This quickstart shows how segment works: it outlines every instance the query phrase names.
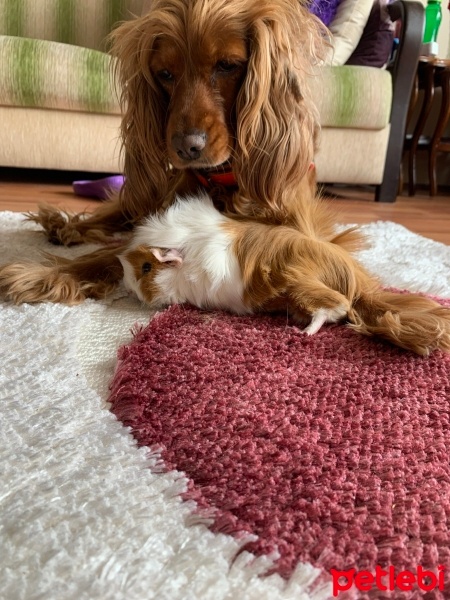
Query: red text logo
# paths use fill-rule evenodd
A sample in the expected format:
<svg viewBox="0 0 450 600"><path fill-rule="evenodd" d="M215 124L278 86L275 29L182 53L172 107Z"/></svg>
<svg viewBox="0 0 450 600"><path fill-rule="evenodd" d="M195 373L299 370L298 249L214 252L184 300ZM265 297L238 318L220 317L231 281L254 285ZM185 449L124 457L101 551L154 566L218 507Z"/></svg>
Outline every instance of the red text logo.
<svg viewBox="0 0 450 600"><path fill-rule="evenodd" d="M333 582L333 597L338 596L339 592L349 590L353 585L360 591L370 591L374 589L381 591L391 591L395 590L410 591L416 586L421 590L427 592L435 589L444 590L444 566L440 565L437 569L437 573L425 569L419 565L416 572L407 570L396 572L392 565L385 570L377 565L375 569L375 573L368 571L356 571L356 569L352 569L345 571L331 569L331 573Z"/></svg>

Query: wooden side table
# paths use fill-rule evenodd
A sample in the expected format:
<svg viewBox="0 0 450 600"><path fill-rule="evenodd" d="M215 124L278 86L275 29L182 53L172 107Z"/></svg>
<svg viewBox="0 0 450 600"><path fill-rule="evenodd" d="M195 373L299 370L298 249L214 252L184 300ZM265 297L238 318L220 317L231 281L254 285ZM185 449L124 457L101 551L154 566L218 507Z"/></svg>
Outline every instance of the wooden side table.
<svg viewBox="0 0 450 600"><path fill-rule="evenodd" d="M434 133L431 140L431 146L429 150L429 169L430 195L433 196L437 194L437 178L436 165L438 152L450 152L450 139L443 137L445 130L450 119L450 60L437 60L436 64L435 79L435 86L442 88L442 101L438 119Z"/></svg>
<svg viewBox="0 0 450 600"><path fill-rule="evenodd" d="M450 152L450 139L443 138L443 134L450 119L450 60L431 57L420 57L416 76L416 80L411 101L410 114L417 102L419 89L424 89L424 97L418 119L411 138L407 140L409 148L408 177L408 191L411 196L415 194L416 186L416 156L419 149L428 149L428 169L430 189L430 195L437 195L437 180L436 165L438 152ZM442 88L442 100L437 123L431 138L424 137L423 132L431 110L436 88Z"/></svg>

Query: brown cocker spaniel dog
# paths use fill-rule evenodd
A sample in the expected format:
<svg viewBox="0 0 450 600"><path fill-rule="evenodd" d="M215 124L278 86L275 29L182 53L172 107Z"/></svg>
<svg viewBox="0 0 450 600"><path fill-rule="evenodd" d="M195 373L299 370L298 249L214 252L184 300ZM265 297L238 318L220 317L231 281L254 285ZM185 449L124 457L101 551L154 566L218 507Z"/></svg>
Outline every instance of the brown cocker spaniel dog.
<svg viewBox="0 0 450 600"><path fill-rule="evenodd" d="M42 225L52 243L68 245L89 241L109 242L113 233L129 230L144 217L170 204L176 196L195 192L205 186L217 206L229 213L277 223L289 221L289 205L302 203L302 223L295 223L307 234L326 238L330 233L330 223L313 200L315 185L307 174L314 157L319 129L316 111L308 90L308 81L324 53L327 31L307 9L305 0L154 0L147 14L119 26L112 34L112 53L117 59L117 71L123 109L122 136L126 182L119 196L103 204L91 215L68 215L50 207L42 207L31 219ZM88 297L99 298L109 293L122 277L122 268L117 256L122 248L111 245L72 261L49 257L45 264L17 263L0 268L0 285L6 297L16 302L49 301L75 303Z"/></svg>

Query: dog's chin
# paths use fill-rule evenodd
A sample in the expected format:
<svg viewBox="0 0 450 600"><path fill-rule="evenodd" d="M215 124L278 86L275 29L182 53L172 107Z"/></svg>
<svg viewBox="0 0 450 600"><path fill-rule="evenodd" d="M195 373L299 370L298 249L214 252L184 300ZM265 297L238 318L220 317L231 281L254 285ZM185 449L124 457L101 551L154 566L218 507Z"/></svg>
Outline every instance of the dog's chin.
<svg viewBox="0 0 450 600"><path fill-rule="evenodd" d="M231 152L224 153L216 157L201 157L197 160L185 161L176 155L170 156L170 162L175 169L184 170L190 169L201 170L210 170L219 169L230 164Z"/></svg>

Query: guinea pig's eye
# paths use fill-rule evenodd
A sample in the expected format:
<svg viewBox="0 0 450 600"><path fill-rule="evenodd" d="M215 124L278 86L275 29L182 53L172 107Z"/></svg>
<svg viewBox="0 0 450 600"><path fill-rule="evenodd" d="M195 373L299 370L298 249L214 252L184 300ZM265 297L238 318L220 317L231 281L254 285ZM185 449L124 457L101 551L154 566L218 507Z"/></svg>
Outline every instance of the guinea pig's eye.
<svg viewBox="0 0 450 600"><path fill-rule="evenodd" d="M152 268L152 266L150 262L145 262L142 266L142 274L146 274L150 272Z"/></svg>

